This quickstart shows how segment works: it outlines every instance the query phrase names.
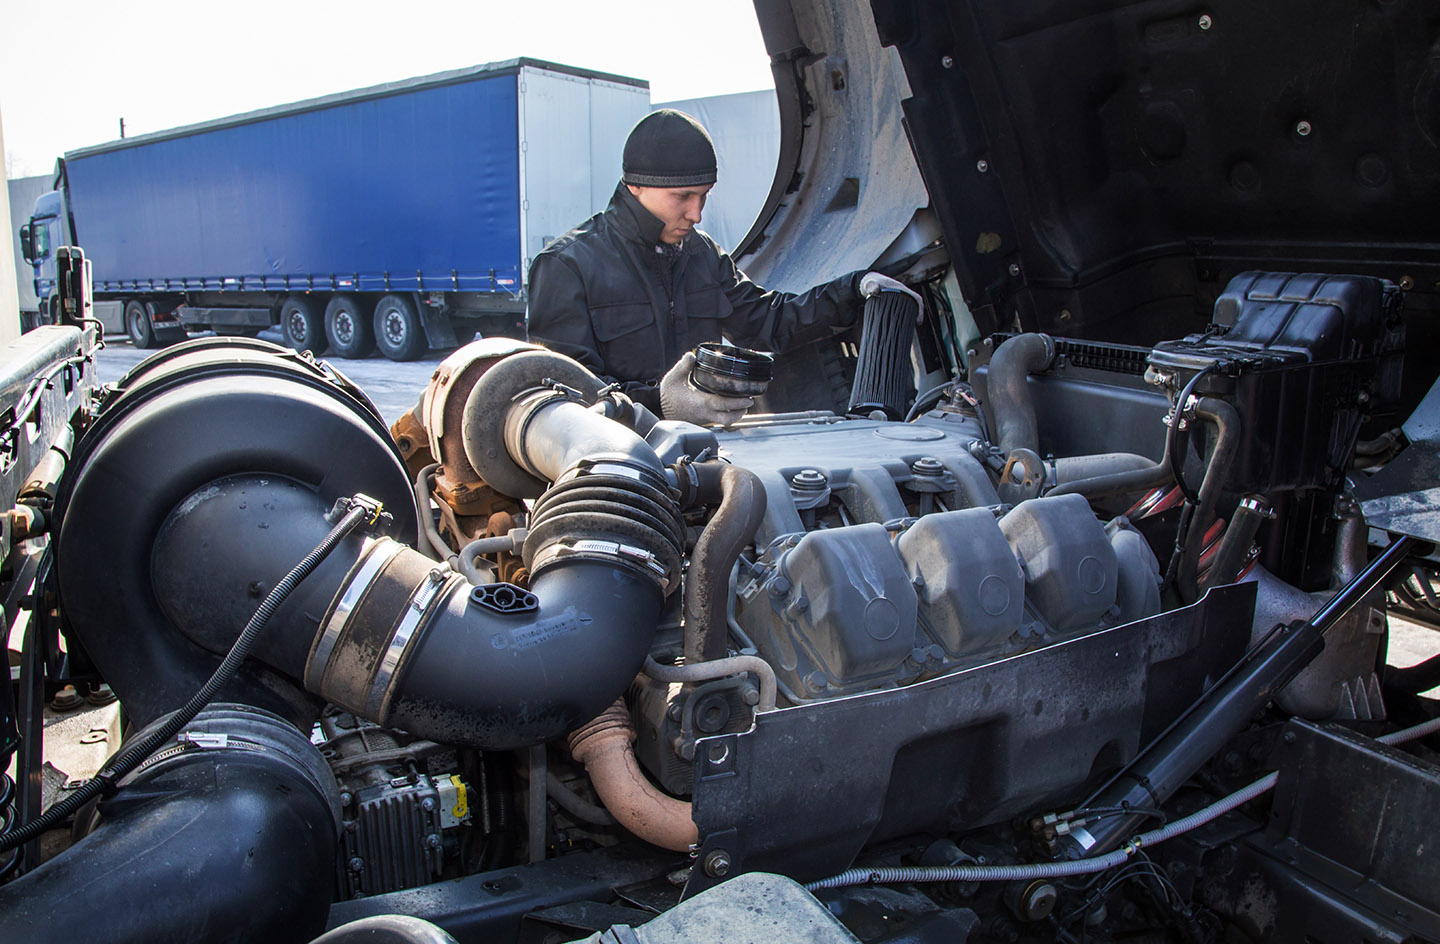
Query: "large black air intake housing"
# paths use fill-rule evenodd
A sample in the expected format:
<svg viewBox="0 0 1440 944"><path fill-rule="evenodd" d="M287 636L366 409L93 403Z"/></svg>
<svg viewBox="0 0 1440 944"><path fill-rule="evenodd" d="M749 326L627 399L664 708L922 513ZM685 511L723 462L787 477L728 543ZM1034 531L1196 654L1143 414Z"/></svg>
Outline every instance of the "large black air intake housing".
<svg viewBox="0 0 1440 944"><path fill-rule="evenodd" d="M883 290L866 299L859 352L847 413L854 415L868 415L878 410L893 420L903 419L914 393L912 370L909 357L918 313L918 305L914 298L904 292Z"/></svg>

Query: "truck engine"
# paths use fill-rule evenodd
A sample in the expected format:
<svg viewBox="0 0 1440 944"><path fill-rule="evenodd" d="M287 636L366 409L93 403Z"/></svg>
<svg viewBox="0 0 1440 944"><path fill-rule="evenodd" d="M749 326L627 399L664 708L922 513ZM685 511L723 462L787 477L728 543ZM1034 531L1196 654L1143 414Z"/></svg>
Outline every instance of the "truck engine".
<svg viewBox="0 0 1440 944"><path fill-rule="evenodd" d="M1404 332L1397 289L1380 279L1250 272L1233 279L1206 330L1147 349L1021 332L977 341L966 374L924 400L902 382L916 306L887 292L869 301L848 410L753 414L724 430L659 419L574 361L523 341L476 340L443 361L414 409L389 429L346 377L310 357L246 338L197 339L160 352L91 397L83 380L91 328L40 331L76 409L73 434L20 490L30 532L51 534L34 602L35 633L63 633L70 658L118 694L132 732L101 773L36 820L8 819L3 845L23 874L0 887L0 928L7 939L202 940L786 940L1257 940L1303 920L1296 899L1272 890L1299 881L1354 927L1429 934L1435 890L1387 859L1358 890L1326 871L1381 835L1364 816L1420 816L1434 769L1367 736L1386 730L1383 579L1419 545L1397 536L1370 561L1367 524L1349 483L1363 417L1396 399ZM1339 774L1383 764L1397 772L1384 802L1351 812L1344 836L1321 839L1308 824L1330 800L1307 770L1322 761ZM32 858L41 832L73 819L73 847L41 864ZM80 886L103 889L95 909L65 906Z"/></svg>

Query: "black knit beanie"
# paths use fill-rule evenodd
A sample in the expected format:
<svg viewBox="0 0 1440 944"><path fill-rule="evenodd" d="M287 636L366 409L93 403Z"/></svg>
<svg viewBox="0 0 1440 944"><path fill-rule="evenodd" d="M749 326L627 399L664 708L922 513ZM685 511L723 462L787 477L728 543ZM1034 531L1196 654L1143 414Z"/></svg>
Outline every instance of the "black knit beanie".
<svg viewBox="0 0 1440 944"><path fill-rule="evenodd" d="M717 163L713 143L704 128L691 116L674 109L659 109L640 120L631 131L624 147L622 165L624 183L637 186L672 188L714 184L717 178Z"/></svg>

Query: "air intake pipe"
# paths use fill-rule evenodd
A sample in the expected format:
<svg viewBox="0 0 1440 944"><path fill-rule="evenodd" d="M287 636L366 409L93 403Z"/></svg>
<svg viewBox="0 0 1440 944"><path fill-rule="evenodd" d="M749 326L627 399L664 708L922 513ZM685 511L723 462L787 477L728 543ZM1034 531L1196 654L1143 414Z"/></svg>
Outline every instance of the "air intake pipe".
<svg viewBox="0 0 1440 944"><path fill-rule="evenodd" d="M541 381L589 376L577 363L547 352L523 351L518 370L502 356L492 366L498 380L476 386L501 434L476 445L479 472L503 465L540 492L523 555L532 576L529 591L503 584L478 587L390 537L350 538L276 611L245 678L225 696L290 707L285 716L303 726L305 704L335 703L373 721L446 743L501 749L544 742L596 716L627 687L645 659L665 596L678 585L684 526L654 453L637 435L576 401L573 385ZM166 411L132 409L103 423L105 441L88 449L69 493L70 533L61 545L62 594L101 565L80 558L96 526L74 516L139 505L147 514L124 514L113 542L128 543L127 555L143 562L138 579L111 594L122 612L134 600L151 600L155 610L121 620L131 638L105 644L105 621L83 609L82 638L127 704L144 689L143 656L165 673L167 686L195 690L244 623L239 618L328 529L325 515L334 501L324 478L310 479L303 458L256 445L240 452L222 450L221 462L197 450L183 450L178 468L144 443L185 440L194 430L174 427L170 413L194 421L178 381ZM223 365L205 361L209 413L239 422L242 412L226 401L236 396L278 427L296 407L291 384L240 383ZM396 522L413 522L407 479L392 446L379 458L353 434L345 468L379 467ZM334 410L307 414L310 441L326 443L355 422ZM208 434L213 441L254 438L253 414L241 430L220 428ZM135 482L164 481L165 496L131 495ZM190 481L190 491L175 494L174 481Z"/></svg>

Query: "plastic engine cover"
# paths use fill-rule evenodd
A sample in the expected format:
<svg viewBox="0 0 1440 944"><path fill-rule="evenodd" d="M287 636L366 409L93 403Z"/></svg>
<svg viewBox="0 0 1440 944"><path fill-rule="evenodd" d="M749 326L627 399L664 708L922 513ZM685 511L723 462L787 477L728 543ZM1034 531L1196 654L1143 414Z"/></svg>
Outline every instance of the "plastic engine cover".
<svg viewBox="0 0 1440 944"><path fill-rule="evenodd" d="M920 519L900 536L895 545L922 602L920 617L925 630L952 658L992 649L1002 644L1021 628L1025 595L1024 576L1015 555L989 509L977 508L934 514Z"/></svg>
<svg viewBox="0 0 1440 944"><path fill-rule="evenodd" d="M1083 495L1067 495L1024 501L1001 519L1000 528L1021 560L1029 603L1052 628L1062 632L1093 625L1109 614L1117 599L1117 557L1102 527Z"/></svg>
<svg viewBox="0 0 1440 944"><path fill-rule="evenodd" d="M765 584L764 591L754 590L747 610L770 630L757 641L791 694L804 698L861 690L892 680L916 649L916 593L890 542L890 534L879 524L869 523L844 528L807 533L779 556L778 565ZM768 602L773 618L763 612Z"/></svg>

